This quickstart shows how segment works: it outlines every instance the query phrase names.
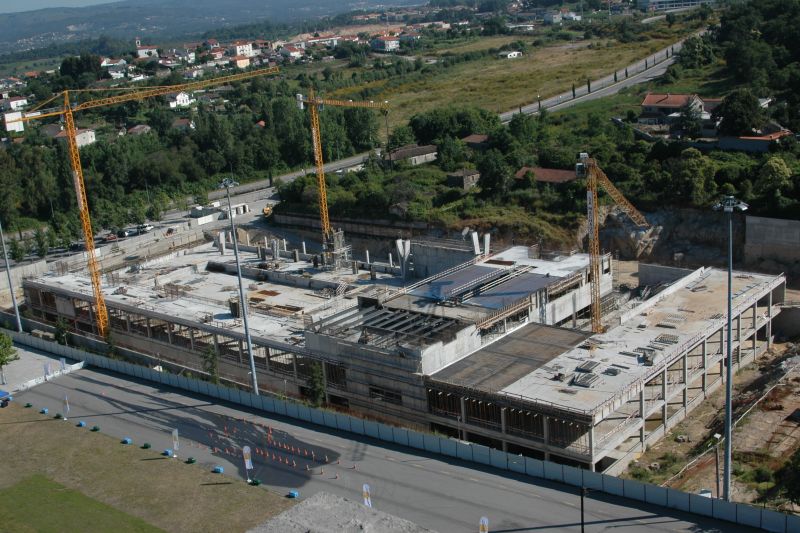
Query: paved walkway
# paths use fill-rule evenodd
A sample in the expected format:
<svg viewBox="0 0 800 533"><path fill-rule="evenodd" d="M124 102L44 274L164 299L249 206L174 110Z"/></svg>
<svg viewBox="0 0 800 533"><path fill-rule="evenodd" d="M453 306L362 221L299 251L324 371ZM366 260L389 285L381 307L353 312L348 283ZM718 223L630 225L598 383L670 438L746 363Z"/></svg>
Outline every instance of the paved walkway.
<svg viewBox="0 0 800 533"><path fill-rule="evenodd" d="M14 346L16 348L19 359L4 367L5 380L6 384L0 384L0 388L6 391L13 392L23 384L36 378L42 378L45 374L45 366L49 365L49 373L51 374L61 368L60 360L51 354L26 347L15 343ZM76 363L71 360L66 360L67 365Z"/></svg>

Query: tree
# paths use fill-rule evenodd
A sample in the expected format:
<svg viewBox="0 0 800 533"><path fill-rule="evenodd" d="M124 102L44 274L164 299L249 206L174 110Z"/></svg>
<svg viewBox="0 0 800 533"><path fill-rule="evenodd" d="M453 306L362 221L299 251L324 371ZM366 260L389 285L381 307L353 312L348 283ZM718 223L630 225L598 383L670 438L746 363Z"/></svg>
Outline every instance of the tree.
<svg viewBox="0 0 800 533"><path fill-rule="evenodd" d="M36 251L39 258L43 258L47 256L48 250L48 240L45 231L41 227L36 229L35 233Z"/></svg>
<svg viewBox="0 0 800 533"><path fill-rule="evenodd" d="M501 197L505 195L510 188L511 182L511 170L506 163L501 153L495 149L491 149L480 159L478 166L481 176L479 181L481 188L491 196L496 197Z"/></svg>
<svg viewBox="0 0 800 533"><path fill-rule="evenodd" d="M55 324L55 339L58 344L64 345L68 345L68 340L69 328L67 322L63 318L59 318Z"/></svg>
<svg viewBox="0 0 800 533"><path fill-rule="evenodd" d="M739 89L726 96L715 111L714 116L721 119L719 130L721 134L736 136L751 134L762 126L764 122L764 116L757 97L748 89Z"/></svg>
<svg viewBox="0 0 800 533"><path fill-rule="evenodd" d="M387 148L390 151L415 142L414 133L409 125L401 125L394 129L389 137L389 140Z"/></svg>
<svg viewBox="0 0 800 533"><path fill-rule="evenodd" d="M676 125L681 132L683 136L690 138L695 138L700 136L702 131L702 121L701 112L698 106L692 105L692 101L681 107L680 115Z"/></svg>
<svg viewBox="0 0 800 533"><path fill-rule="evenodd" d="M777 478L781 486L783 491L790 500L796 504L800 504L800 450L796 450L786 464L777 472Z"/></svg>
<svg viewBox="0 0 800 533"><path fill-rule="evenodd" d="M672 27L677 21L677 16L673 13L668 13L666 16L666 20L668 27Z"/></svg>
<svg viewBox="0 0 800 533"><path fill-rule="evenodd" d="M24 259L25 255L25 249L18 239L9 239L9 252L13 260L18 263Z"/></svg>
<svg viewBox="0 0 800 533"><path fill-rule="evenodd" d="M324 403L325 397L325 387L324 376L322 368L322 363L318 362L311 363L311 373L308 381L309 391L309 398L311 402L315 407L319 407Z"/></svg>
<svg viewBox="0 0 800 533"><path fill-rule="evenodd" d="M757 193L767 198L771 198L775 196L780 196L782 192L791 188L791 171L784 160L778 156L773 156L766 161L759 171L755 186Z"/></svg>
<svg viewBox="0 0 800 533"><path fill-rule="evenodd" d="M202 353L202 367L205 372L209 374L211 381L215 384L219 384L219 376L218 361L219 355L214 345L209 345Z"/></svg>
<svg viewBox="0 0 800 533"><path fill-rule="evenodd" d="M13 345L11 337L4 333L0 333L0 383L6 384L4 372L4 367L14 361L19 359L17 352Z"/></svg>

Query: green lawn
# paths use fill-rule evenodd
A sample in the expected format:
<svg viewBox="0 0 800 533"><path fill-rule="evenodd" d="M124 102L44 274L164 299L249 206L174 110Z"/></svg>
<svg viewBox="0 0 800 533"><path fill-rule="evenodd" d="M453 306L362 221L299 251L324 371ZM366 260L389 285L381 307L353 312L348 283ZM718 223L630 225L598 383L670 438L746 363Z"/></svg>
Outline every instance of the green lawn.
<svg viewBox="0 0 800 533"><path fill-rule="evenodd" d="M150 525L140 518L134 517L52 481L41 475L34 475L19 482L9 488L0 491L0 530L18 533L37 532L103 532L112 531L116 533L131 532L159 532L163 530Z"/></svg>

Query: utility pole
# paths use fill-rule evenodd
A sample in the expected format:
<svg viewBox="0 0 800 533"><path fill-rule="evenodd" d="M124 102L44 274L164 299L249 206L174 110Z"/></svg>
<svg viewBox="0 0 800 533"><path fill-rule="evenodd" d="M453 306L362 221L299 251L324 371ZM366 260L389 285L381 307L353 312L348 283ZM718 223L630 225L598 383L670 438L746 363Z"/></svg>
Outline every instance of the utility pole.
<svg viewBox="0 0 800 533"><path fill-rule="evenodd" d="M253 394L258 396L259 392L251 338L249 327L248 318L247 301L245 297L243 286L239 256L238 249L238 241L234 224L230 193L230 187L239 185L231 178L225 178L218 188L224 188L226 191L229 209L228 214L230 221L237 273L240 302L239 307L243 322L250 367L252 390Z"/></svg>
<svg viewBox="0 0 800 533"><path fill-rule="evenodd" d="M2 249L5 265L9 289L11 296L12 305L14 309L16 321L17 329L19 333L23 332L19 310L17 303L10 271L10 267L7 255L2 227L2 223L0 221L0 242L2 242Z"/></svg>
<svg viewBox="0 0 800 533"><path fill-rule="evenodd" d="M728 272L727 295L727 321L726 354L727 360L725 386L725 424L724 433L725 443L723 493L723 499L730 502L731 496L730 486L731 482L732 436L732 383L733 379L732 340L732 275L733 253L733 228L732 215L734 210L744 211L749 207L746 203L738 201L732 196L727 196L714 206L714 210L722 210L727 214L728 222Z"/></svg>

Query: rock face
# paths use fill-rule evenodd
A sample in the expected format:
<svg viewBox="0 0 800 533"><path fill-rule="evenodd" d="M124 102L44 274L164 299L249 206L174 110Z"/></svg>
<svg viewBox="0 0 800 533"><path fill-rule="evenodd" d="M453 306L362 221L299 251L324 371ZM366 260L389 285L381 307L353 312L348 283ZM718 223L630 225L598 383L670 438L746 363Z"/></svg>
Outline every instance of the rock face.
<svg viewBox="0 0 800 533"><path fill-rule="evenodd" d="M623 212L616 210L609 212L601 223L600 240L602 249L618 251L621 259L636 259L683 266L703 265L712 266L723 266L727 260L727 248L728 230L727 221L723 214L712 211L704 211L685 209L661 210L644 214L653 227L645 230L636 227ZM744 240L744 226L742 217L734 217L734 255L741 258Z"/></svg>
<svg viewBox="0 0 800 533"><path fill-rule="evenodd" d="M419 533L436 533L431 530L419 526L407 520L396 517L387 513L375 510L358 503L324 492L320 492L263 524L252 529L247 533Z"/></svg>

